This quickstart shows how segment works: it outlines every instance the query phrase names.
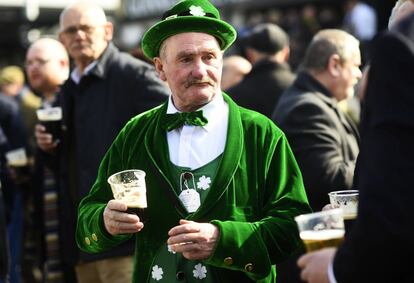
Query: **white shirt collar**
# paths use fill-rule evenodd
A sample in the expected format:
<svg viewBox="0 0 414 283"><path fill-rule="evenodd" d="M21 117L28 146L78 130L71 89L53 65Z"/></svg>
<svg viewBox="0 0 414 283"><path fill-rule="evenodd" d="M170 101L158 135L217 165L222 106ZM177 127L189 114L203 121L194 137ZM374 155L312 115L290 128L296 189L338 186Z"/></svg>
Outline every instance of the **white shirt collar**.
<svg viewBox="0 0 414 283"><path fill-rule="evenodd" d="M207 131L209 131L213 128L215 124L220 122L221 121L222 121L221 113L224 113L223 108L225 108L226 104L223 97L221 91L219 94L218 92L210 102L199 109L197 110L201 110L203 111L203 115L207 118L208 122L205 126L201 127L203 128ZM172 100L172 96L171 94L168 101L167 114L172 114L177 112L181 112L174 105Z"/></svg>
<svg viewBox="0 0 414 283"><path fill-rule="evenodd" d="M97 65L98 61L95 60L87 66L84 70L83 74L81 75L77 67L71 72L71 78L76 84L80 84L79 83L81 79L83 75L84 76L90 73L93 68Z"/></svg>

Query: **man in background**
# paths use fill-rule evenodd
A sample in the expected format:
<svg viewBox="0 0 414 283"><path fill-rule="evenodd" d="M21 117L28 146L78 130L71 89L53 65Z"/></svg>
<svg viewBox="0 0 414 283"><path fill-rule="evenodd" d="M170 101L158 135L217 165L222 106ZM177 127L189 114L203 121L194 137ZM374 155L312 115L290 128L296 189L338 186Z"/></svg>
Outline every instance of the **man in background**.
<svg viewBox="0 0 414 283"><path fill-rule="evenodd" d="M361 75L359 68L360 60L359 42L355 37L341 30L322 30L316 34L308 47L299 73L292 86L283 93L273 115L273 120L286 134L304 178L305 187L310 205L314 211L318 211L329 202L328 191L351 188L356 160L359 150L358 140L359 136L355 125L338 107L338 102L343 100L353 95L354 87ZM281 282L300 283L300 271L296 264L297 256L304 251L298 251L296 255L281 265Z"/></svg>
<svg viewBox="0 0 414 283"><path fill-rule="evenodd" d="M273 115L273 120L286 133L304 178L305 186L311 207L316 211L321 210L329 201L327 193L332 190L345 189L351 189L356 159L359 151L359 136L355 124L338 108L337 103L353 95L355 85L361 77L361 72L359 68L361 61L358 39L341 30L322 30L316 34L308 47L302 65L302 69L292 86L281 97Z"/></svg>
<svg viewBox="0 0 414 283"><path fill-rule="evenodd" d="M26 271L31 269L33 263L27 264L23 263L25 255L25 247L27 243L25 239L28 215L31 206L29 197L32 190L31 174L33 167L33 154L35 146L34 131L34 126L36 122L36 109L40 104L40 98L28 89L25 83L24 71L19 66L6 66L0 72L0 85L2 100L6 100L10 103L14 105L20 120L23 122L21 147L26 158L25 170L21 170L18 175L14 167L9 169L9 177L12 178L13 189L8 188L5 193L8 201L12 201L11 219L9 224L10 248L11 253L10 260L10 281L19 283L23 276L25 279L33 277L29 272L29 276ZM9 139L12 139L8 133ZM9 184L5 185L10 188Z"/></svg>
<svg viewBox="0 0 414 283"><path fill-rule="evenodd" d="M245 48L246 57L252 64L252 69L239 84L231 88L227 91L239 105L259 112L270 118L282 92L288 88L292 83L295 77L288 64L288 60L290 51L288 35L279 26L269 23L256 25L242 41Z"/></svg>
<svg viewBox="0 0 414 283"><path fill-rule="evenodd" d="M34 187L32 194L35 209L30 224L35 236L36 246L40 251L39 262L42 273L43 281L48 283L57 282L75 282L76 280L72 269L62 263L59 225L64 225L64 223L59 223L58 212L60 208L58 204L59 190L58 178L59 168L58 160L59 151L53 156L49 156L42 151L38 149L35 155L35 170L33 179ZM59 94L61 86L68 77L69 73L69 58L64 46L57 40L50 38L42 38L35 41L29 48L26 54L26 71L30 88L42 97L42 104L41 109L49 109L53 107L60 107L60 98ZM36 126L43 132L45 129L44 125L40 124ZM55 140L61 137L53 137ZM61 120L57 122L60 126Z"/></svg>

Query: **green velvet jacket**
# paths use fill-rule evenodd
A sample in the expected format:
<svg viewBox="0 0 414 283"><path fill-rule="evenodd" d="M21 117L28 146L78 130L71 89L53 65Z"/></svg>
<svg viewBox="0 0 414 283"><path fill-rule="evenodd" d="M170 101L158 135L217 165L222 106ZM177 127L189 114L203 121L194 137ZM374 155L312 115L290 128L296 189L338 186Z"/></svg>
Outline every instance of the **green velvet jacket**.
<svg viewBox="0 0 414 283"><path fill-rule="evenodd" d="M136 234L136 245L133 282L147 282L151 275L151 269L156 252L168 239L167 231L178 224L180 218L200 222L209 222L217 225L220 231L220 237L214 254L203 262L210 265L212 271L219 282L276 282L276 269L275 264L285 259L300 246L300 241L294 217L310 211L300 171L285 136L274 124L271 120L260 114L237 106L227 95L223 94L229 106L229 116L228 133L224 152L215 178L205 201L195 213L188 214L180 202L172 186L173 182L168 174L169 156L166 132L162 127L160 120L167 108L167 103L135 117L123 128L101 162L97 179L90 192L80 203L76 236L78 246L86 252L97 253L108 250L133 236L132 234L112 236L106 231L103 222L103 211L108 201L113 198L107 179L113 173L127 169L140 169L146 172L147 197L148 207L146 211L147 221L143 230Z"/></svg>

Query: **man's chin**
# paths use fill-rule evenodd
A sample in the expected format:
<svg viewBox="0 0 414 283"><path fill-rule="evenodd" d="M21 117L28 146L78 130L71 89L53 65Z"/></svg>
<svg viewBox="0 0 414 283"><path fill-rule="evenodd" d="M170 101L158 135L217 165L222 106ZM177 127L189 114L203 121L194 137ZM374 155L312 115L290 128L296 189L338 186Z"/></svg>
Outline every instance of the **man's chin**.
<svg viewBox="0 0 414 283"><path fill-rule="evenodd" d="M71 52L78 55L84 55L84 56L88 55L89 52L90 54L90 48L85 47L81 46L75 46L71 48Z"/></svg>

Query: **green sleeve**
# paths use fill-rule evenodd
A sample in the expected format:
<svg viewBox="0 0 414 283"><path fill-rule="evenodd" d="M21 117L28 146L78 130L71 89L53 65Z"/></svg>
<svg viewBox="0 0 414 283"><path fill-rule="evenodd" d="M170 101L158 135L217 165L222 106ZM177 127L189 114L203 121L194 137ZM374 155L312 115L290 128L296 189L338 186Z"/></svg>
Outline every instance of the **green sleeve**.
<svg viewBox="0 0 414 283"><path fill-rule="evenodd" d="M273 265L285 259L291 254L298 249L301 243L294 218L297 215L310 212L301 174L285 136L281 135L280 139L272 139L275 143L265 144L264 148L270 148L270 152L264 153L267 157L266 166L259 169L264 171L264 187L258 189L263 191L257 193L261 196L260 205L261 209L258 221L252 222L221 221L217 220L210 221L220 229L220 236L214 254L205 262L214 266L243 272L254 281L266 278L270 273Z"/></svg>

